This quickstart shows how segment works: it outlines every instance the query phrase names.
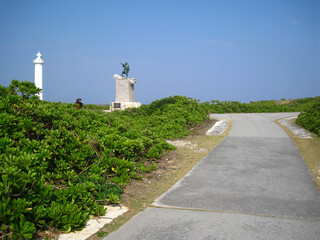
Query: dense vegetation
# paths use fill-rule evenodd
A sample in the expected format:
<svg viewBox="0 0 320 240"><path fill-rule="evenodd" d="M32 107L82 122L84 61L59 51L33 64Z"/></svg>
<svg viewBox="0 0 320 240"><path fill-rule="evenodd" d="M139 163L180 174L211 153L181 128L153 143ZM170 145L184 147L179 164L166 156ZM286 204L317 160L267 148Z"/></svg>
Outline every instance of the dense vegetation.
<svg viewBox="0 0 320 240"><path fill-rule="evenodd" d="M132 179L141 179L144 173L156 169L158 160L165 152L174 148L164 140L180 138L191 133L195 126L207 120L209 112L223 113L228 112L264 112L287 111L305 111L320 98L298 99L287 103L272 101L268 101L246 104L235 102L222 102L216 101L201 103L197 100L180 96L169 97L142 106L138 109L130 109L106 114L100 110L107 109L103 106L87 105L81 110L77 110L74 104L54 103L39 100L36 94L40 91L31 82L13 80L9 87L0 86L0 238L9 239L32 239L37 232L51 228L67 231L83 228L90 214L97 216L105 212L104 205L109 202L117 203L127 183ZM319 111L319 103L315 108ZM319 114L314 117L319 120Z"/></svg>
<svg viewBox="0 0 320 240"><path fill-rule="evenodd" d="M209 111L213 113L251 113L274 112L300 112L305 111L311 108L313 104L320 101L320 96L315 98L307 98L292 100L281 100L277 101L273 100L266 101L262 101L247 103L243 103L235 101L213 101L205 103Z"/></svg>
<svg viewBox="0 0 320 240"><path fill-rule="evenodd" d="M160 158L164 152L174 148L164 140L182 137L190 133L194 126L207 120L207 113L204 107L197 101L189 98L177 96L164 99L138 109L130 109L126 111L119 111L106 114L100 111L83 110L77 110L74 104L55 103L40 101L36 94L39 90L30 82L20 82L13 80L9 87L0 86L0 238L11 239L32 239L37 230L52 228L68 231L82 228L90 215L102 215L105 211L103 205L108 202L118 202L123 189L131 179L139 179L144 172L150 171L156 168L156 159Z"/></svg>
<svg viewBox="0 0 320 240"><path fill-rule="evenodd" d="M319 136L320 136L320 100L319 100L308 110L307 111L300 114L296 121L297 124L315 133Z"/></svg>
<svg viewBox="0 0 320 240"><path fill-rule="evenodd" d="M102 105L88 104L84 104L83 107L83 109L90 110L109 110L109 105Z"/></svg>

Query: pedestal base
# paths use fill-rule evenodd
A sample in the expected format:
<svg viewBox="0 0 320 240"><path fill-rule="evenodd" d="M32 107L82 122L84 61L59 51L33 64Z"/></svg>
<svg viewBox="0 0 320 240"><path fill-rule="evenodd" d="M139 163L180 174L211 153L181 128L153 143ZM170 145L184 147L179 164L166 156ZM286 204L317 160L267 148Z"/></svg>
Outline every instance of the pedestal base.
<svg viewBox="0 0 320 240"><path fill-rule="evenodd" d="M141 106L141 102L111 102L110 105L110 109L111 111L118 110L125 110L127 108L137 108Z"/></svg>

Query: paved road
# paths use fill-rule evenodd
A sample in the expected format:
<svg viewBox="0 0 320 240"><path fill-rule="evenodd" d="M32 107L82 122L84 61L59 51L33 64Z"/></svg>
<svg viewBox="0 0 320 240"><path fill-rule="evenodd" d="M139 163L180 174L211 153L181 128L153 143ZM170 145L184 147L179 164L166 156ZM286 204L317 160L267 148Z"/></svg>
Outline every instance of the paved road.
<svg viewBox="0 0 320 240"><path fill-rule="evenodd" d="M105 240L142 239L152 240L209 239L226 240L257 239L320 240L320 195L304 162L297 148L291 138L273 121L280 118L297 115L295 113L278 113L274 114L223 114L211 115L216 118L233 120L233 127L227 138L206 157L199 162L188 174L154 202L154 206L138 214L115 232L104 238Z"/></svg>

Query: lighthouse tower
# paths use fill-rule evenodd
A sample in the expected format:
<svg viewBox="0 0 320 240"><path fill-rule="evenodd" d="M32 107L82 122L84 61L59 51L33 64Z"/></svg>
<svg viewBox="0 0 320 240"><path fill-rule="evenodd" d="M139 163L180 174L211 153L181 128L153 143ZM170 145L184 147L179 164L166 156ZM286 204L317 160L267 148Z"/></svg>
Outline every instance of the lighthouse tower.
<svg viewBox="0 0 320 240"><path fill-rule="evenodd" d="M43 59L41 58L42 56L40 52L38 52L37 57L33 62L35 65L35 84L37 88L43 89L43 83L42 85L43 79L43 66L42 66L44 63ZM40 101L41 100L43 100L43 95L42 90L39 94Z"/></svg>

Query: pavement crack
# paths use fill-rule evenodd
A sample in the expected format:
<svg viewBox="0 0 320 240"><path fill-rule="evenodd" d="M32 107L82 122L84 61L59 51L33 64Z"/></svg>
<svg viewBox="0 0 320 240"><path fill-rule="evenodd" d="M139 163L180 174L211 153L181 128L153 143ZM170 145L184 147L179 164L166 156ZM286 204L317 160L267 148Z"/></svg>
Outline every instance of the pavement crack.
<svg viewBox="0 0 320 240"><path fill-rule="evenodd" d="M278 216L269 215L263 214L249 213L232 211L220 210L214 210L202 209L186 208L180 207L166 206L162 206L152 205L150 206L151 208L168 209L179 210L188 211L216 213L236 214L243 215L247 215L261 217L272 218L276 219L293 220L311 222L320 222L320 219L314 219L298 218L294 217Z"/></svg>

